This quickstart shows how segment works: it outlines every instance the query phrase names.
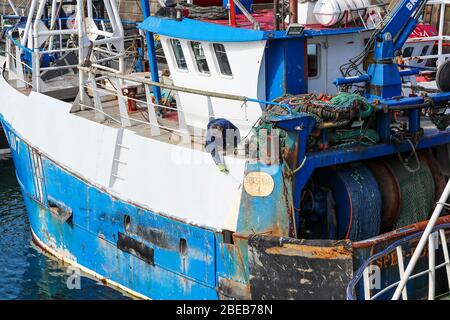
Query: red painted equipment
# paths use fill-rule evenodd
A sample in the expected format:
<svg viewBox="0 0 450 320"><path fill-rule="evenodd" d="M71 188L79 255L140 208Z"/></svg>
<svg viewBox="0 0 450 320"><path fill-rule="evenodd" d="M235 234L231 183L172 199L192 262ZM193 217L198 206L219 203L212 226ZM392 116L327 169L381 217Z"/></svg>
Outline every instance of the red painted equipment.
<svg viewBox="0 0 450 320"><path fill-rule="evenodd" d="M136 112L137 110L136 102L137 86L133 85L129 85L122 87L122 94L129 99L127 99L128 112Z"/></svg>

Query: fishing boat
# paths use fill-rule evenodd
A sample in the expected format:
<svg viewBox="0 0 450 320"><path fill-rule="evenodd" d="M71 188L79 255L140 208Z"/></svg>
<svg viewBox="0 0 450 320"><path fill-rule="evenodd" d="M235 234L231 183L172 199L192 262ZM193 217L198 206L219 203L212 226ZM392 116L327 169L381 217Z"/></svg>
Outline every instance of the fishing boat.
<svg viewBox="0 0 450 320"><path fill-rule="evenodd" d="M424 95L402 92L406 80L422 72L420 66L400 64L399 59L406 45L424 45L410 38L428 1L399 0L392 3L330 0L259 3L237 0L218 2L166 4L151 16L149 1L142 1L143 21L126 29L114 0L76 0L76 6L62 1L31 0L27 20L6 30L6 55L1 61L0 92L0 120L6 133L26 206L34 241L49 253L110 285L144 299L432 299L449 293L450 262L447 241L450 219L446 212L450 173L448 116L445 111L450 99L450 87ZM436 82L443 83L449 79L448 62L437 63ZM164 54L164 63L156 56L157 44Z"/></svg>

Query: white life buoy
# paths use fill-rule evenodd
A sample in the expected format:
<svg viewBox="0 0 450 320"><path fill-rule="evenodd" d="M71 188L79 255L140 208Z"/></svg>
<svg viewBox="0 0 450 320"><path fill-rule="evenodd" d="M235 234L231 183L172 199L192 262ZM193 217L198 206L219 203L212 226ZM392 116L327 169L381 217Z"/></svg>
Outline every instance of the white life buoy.
<svg viewBox="0 0 450 320"><path fill-rule="evenodd" d="M328 26L332 26L341 21L344 16L346 11L353 10L362 10L366 9L369 5L369 0L318 0L314 8L313 12L317 20L321 25ZM352 19L352 15L349 11L348 16L349 21L353 20Z"/></svg>

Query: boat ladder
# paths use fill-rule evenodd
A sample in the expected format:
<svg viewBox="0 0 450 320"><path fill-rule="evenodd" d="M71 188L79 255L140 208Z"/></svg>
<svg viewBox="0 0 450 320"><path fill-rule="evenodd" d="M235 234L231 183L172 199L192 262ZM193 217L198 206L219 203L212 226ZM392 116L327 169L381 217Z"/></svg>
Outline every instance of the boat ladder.
<svg viewBox="0 0 450 320"><path fill-rule="evenodd" d="M401 238L384 249L368 258L355 273L347 288L347 299L352 300L356 299L355 294L357 285L360 285L359 281L363 279L364 300L375 300L379 298L385 299L389 292L394 291L390 299L397 300L401 297L404 301L408 299L408 293L406 285L410 281L419 277L428 275L428 299L433 301L436 297L436 274L437 270L445 267L448 285L448 289L447 293L450 292L450 260L445 230L450 229L450 223L446 223L435 225L444 208L450 208L450 204L447 203L450 192L450 180L446 186L423 232L415 233ZM377 267L373 263L377 260L393 253L394 251L398 262L399 276L400 280L380 289L373 295L370 294L374 285L372 276ZM418 238L420 239L405 269L405 259L401 245ZM428 269L414 273L419 258L423 257L424 251L428 246ZM444 262L436 265L436 253L439 249L439 242L441 245Z"/></svg>
<svg viewBox="0 0 450 320"><path fill-rule="evenodd" d="M122 181L126 179L119 175L120 167L123 166L127 165L127 161L126 163L122 158L122 151L124 150L128 150L129 148L123 145L123 141L124 129L123 127L117 129L117 134L116 138L115 149L112 161L112 165L110 177L109 186L111 188L113 188L118 179Z"/></svg>

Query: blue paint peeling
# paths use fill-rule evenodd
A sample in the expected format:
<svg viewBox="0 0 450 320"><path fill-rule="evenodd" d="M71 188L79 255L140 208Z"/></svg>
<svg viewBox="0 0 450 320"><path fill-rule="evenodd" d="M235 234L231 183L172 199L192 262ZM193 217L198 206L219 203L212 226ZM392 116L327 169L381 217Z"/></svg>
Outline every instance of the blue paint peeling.
<svg viewBox="0 0 450 320"><path fill-rule="evenodd" d="M74 212L70 223L63 223L52 214L46 204L40 202L36 192L30 154L31 148L5 124L5 132L16 140L16 147L12 151L18 179L22 189L32 230L45 245L57 250L64 250L80 264L104 277L152 299L217 299L221 296L218 287L219 277L243 283L249 280L246 268L246 253L241 254L238 247L231 244L224 244L222 234L174 220L121 201L90 185L65 170L52 161L42 156L42 165L45 179L46 195ZM117 249L118 232L124 233L154 250L154 265L149 264L135 256ZM185 253L180 250L180 239L184 239L187 246ZM125 230L124 215L130 216L130 227ZM246 249L246 239L239 245ZM235 264L235 259L241 259L240 263Z"/></svg>

